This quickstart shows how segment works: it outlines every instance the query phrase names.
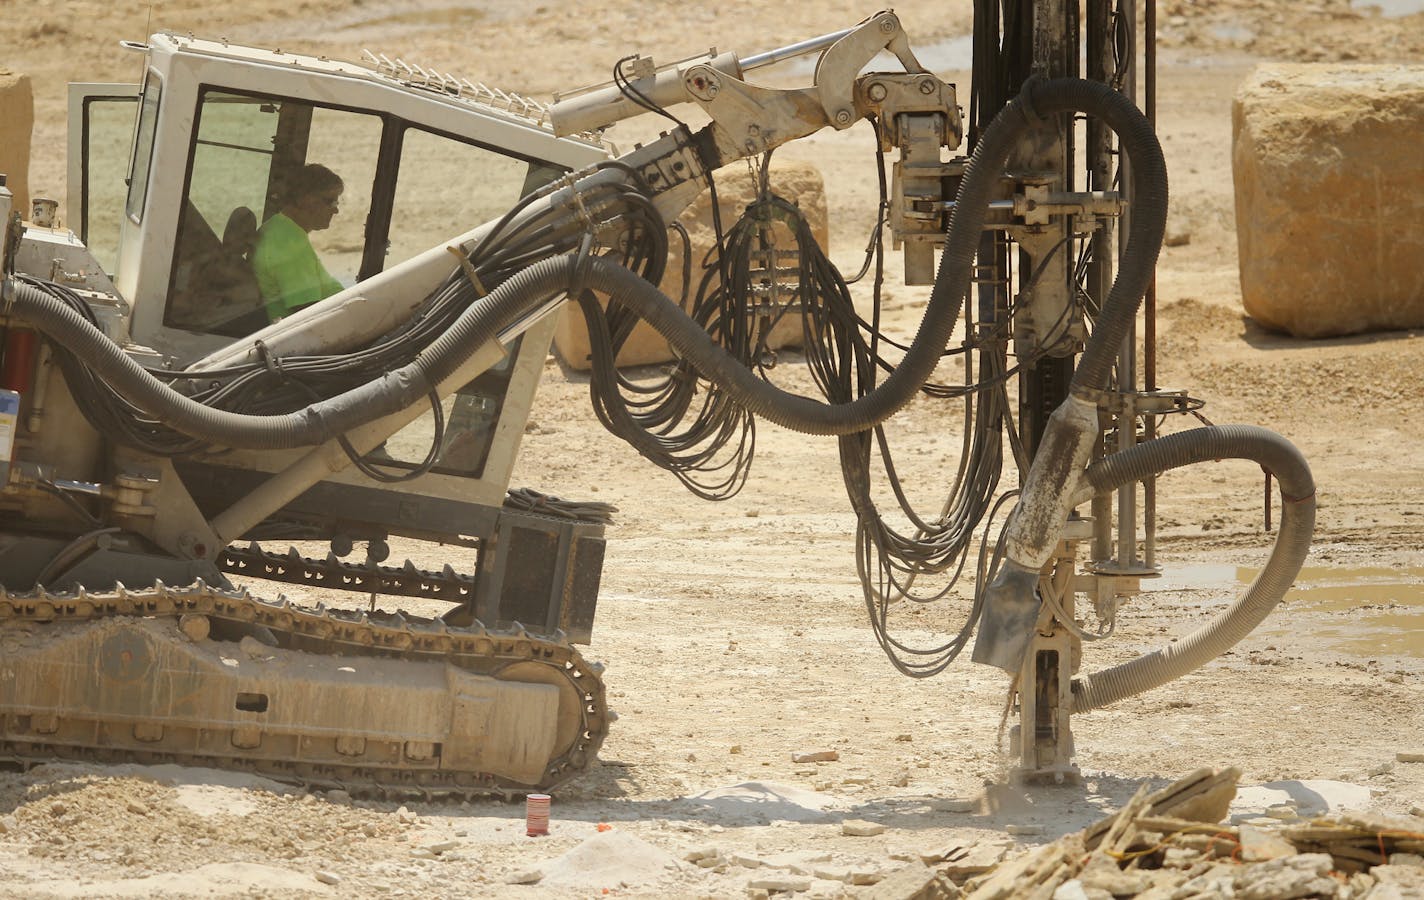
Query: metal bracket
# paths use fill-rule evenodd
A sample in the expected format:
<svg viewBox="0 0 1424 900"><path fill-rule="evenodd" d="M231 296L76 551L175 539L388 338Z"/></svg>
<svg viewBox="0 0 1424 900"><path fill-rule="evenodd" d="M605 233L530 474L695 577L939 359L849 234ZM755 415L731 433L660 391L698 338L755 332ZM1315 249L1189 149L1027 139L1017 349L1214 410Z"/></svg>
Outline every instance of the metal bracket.
<svg viewBox="0 0 1424 900"><path fill-rule="evenodd" d="M819 60L815 74L815 81L821 107L838 130L850 127L857 119L855 112L856 76L881 49L891 51L909 73L928 73L927 69L919 63L910 48L908 38L894 12L884 11L869 18L830 47Z"/></svg>
<svg viewBox="0 0 1424 900"><path fill-rule="evenodd" d="M1056 619L1049 604L1045 605L1018 678L1019 724L1016 752L1021 762L1014 775L1022 781L1049 781L1060 783L1077 780L1080 771L1073 762L1074 750L1070 719L1072 708L1071 683L1081 663L1081 641ZM1040 593L1054 592L1068 616L1073 616L1074 598L1071 589L1075 556L1071 542L1064 542L1040 576Z"/></svg>
<svg viewBox="0 0 1424 900"><path fill-rule="evenodd" d="M1087 226L1077 229L1083 231L1096 230L1096 217L1115 217L1120 215L1125 205L1118 192L1089 191L1085 192L1052 192L1046 183L1032 182L1024 185L1023 191L1014 198L1013 213L1028 225L1046 225L1053 216L1074 216L1079 220L1076 224Z"/></svg>

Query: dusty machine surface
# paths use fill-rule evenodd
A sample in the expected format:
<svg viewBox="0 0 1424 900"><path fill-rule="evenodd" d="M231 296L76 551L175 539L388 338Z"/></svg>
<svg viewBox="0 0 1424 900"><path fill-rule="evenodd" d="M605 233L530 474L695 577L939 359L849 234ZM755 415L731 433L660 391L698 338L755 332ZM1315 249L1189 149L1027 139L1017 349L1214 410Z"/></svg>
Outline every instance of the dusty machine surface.
<svg viewBox="0 0 1424 900"><path fill-rule="evenodd" d="M1262 620L1293 581L1310 542L1315 494L1306 463L1287 441L1260 428L1211 426L1156 439L1159 417L1196 411L1199 401L1155 386L1150 332L1139 362L1135 329L1164 232L1168 182L1151 123L1133 103L1131 10L1047 1L976 19L975 87L968 102L919 63L898 17L883 11L846 30L749 57L724 52L665 66L632 56L617 64L615 82L561 96L552 108L380 57L364 67L160 35L149 40L144 86L75 88L69 232L7 217L3 407L8 410L0 604L7 640L0 690L4 756L182 761L245 768L311 783L465 792L554 786L589 766L609 723L598 670L570 645L590 636L608 509L506 488L557 308L577 302L592 335L592 399L601 422L704 498L734 495L746 480L756 417L839 440L872 630L895 665L916 678L941 673L979 632L972 656L1016 679L1021 775L1062 779L1075 774L1070 716L1166 683L1222 653ZM845 280L808 235L793 201L766 193L726 230L721 252L680 303L653 287L676 243L665 225L734 160L766 162L778 145L870 119L894 167L881 171L883 217L866 264L881 268L887 238L904 251L905 283L930 286L924 321L910 345L893 345L877 331L878 309L856 310ZM1154 573L1153 479L1170 469L1219 458L1253 459L1281 484L1280 536L1263 573L1236 604L1186 639L1100 673L1080 673L1082 642L1109 636L1120 604ZM268 325L252 268L252 228L274 216L296 172L317 162L344 176L340 217L312 242L344 289ZM920 395L943 399L969 435L950 495L937 513L915 513L897 487L882 424ZM894 603L948 597L964 572L972 579L963 629L941 645L914 646L889 628ZM807 363L823 400L781 391L761 336L785 315L803 320ZM665 374L620 374L611 363L636 317L654 324L681 356ZM303 609L233 588L255 578L349 589L357 609ZM649 111L677 122L662 138L615 158L589 132ZM458 558L441 573L383 564L391 534L455 546ZM819 53L812 86L777 90L747 81L750 70ZM450 612L434 621L358 609L374 593L450 601ZM695 103L711 122L694 133L668 110ZM296 540L329 542L325 560L278 548ZM799 234L794 248L767 240L773 220ZM1007 451L1022 475L1016 490L999 488ZM902 508L882 516L872 490L887 486Z"/></svg>

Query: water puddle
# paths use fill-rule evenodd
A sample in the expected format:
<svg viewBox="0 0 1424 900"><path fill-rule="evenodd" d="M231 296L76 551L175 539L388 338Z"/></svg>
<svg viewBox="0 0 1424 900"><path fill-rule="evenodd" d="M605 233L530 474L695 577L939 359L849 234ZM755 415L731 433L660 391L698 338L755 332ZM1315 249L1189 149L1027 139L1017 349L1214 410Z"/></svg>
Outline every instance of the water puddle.
<svg viewBox="0 0 1424 900"><path fill-rule="evenodd" d="M1368 12L1372 9L1378 11L1384 18L1393 18L1406 16L1424 12L1424 0L1351 0L1351 8L1361 12Z"/></svg>
<svg viewBox="0 0 1424 900"><path fill-rule="evenodd" d="M1279 639L1287 646L1303 638L1332 651L1363 658L1408 657L1424 660L1424 568L1371 568L1349 569L1310 567L1303 569L1295 585L1286 595L1283 609L1271 615L1254 634ZM1148 591L1174 591L1196 589L1221 590L1224 601L1233 599L1259 574L1256 568L1219 565L1198 565L1165 570L1162 577L1146 583Z"/></svg>

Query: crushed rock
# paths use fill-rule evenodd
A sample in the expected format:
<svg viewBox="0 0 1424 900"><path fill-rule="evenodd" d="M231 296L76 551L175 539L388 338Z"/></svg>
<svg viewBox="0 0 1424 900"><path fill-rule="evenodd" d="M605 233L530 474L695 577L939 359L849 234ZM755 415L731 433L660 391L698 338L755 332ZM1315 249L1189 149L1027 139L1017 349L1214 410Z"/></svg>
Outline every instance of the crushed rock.
<svg viewBox="0 0 1424 900"><path fill-rule="evenodd" d="M887 830L884 824L862 820L848 819L842 822L841 830L843 835L857 837L876 836L882 834Z"/></svg>

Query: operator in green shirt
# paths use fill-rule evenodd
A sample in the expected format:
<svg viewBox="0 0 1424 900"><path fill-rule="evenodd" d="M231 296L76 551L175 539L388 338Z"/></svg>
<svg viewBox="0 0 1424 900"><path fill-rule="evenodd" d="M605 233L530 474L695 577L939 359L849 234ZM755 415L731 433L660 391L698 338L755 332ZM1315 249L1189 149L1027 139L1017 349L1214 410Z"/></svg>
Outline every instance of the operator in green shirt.
<svg viewBox="0 0 1424 900"><path fill-rule="evenodd" d="M308 305L340 291L343 287L328 272L313 249L308 234L328 227L337 211L344 184L333 171L319 164L308 164L298 172L283 208L259 228L252 263L268 317L275 322Z"/></svg>

